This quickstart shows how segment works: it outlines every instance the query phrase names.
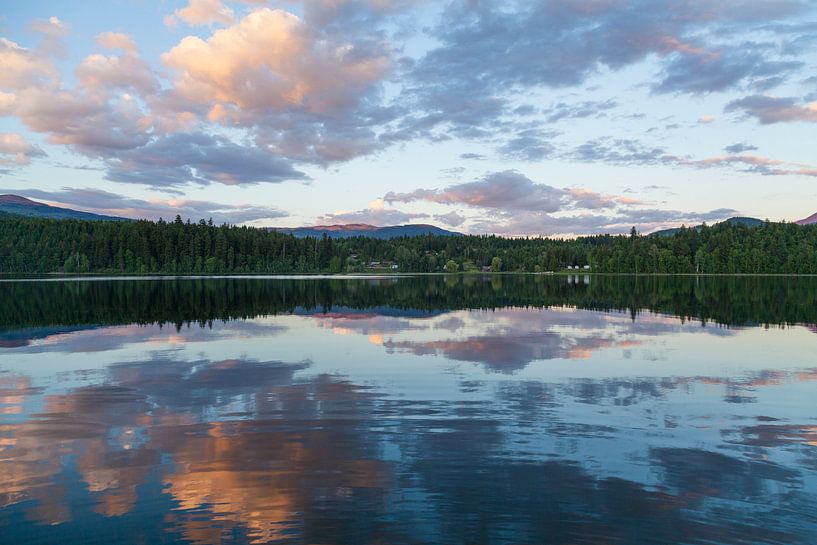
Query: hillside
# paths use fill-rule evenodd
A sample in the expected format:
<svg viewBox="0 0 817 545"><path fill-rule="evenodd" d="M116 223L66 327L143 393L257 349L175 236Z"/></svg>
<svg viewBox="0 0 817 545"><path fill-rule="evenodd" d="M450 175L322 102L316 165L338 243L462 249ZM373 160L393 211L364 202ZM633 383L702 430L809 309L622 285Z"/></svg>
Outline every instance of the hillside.
<svg viewBox="0 0 817 545"><path fill-rule="evenodd" d="M322 238L324 234L331 238L341 239L362 236L380 239L390 239L400 237L408 237L424 235L458 236L462 234L426 224L415 224L379 227L366 224L348 224L346 225L330 225L294 228L268 228L268 230L294 235L299 238L311 237Z"/></svg>
<svg viewBox="0 0 817 545"><path fill-rule="evenodd" d="M25 198L17 195L7 194L0 196L0 212L16 215L32 217L55 219L73 219L95 221L125 221L125 218L101 215L64 208L52 206Z"/></svg>
<svg viewBox="0 0 817 545"><path fill-rule="evenodd" d="M809 225L817 223L817 213L814 213L808 217L794 222L795 223L799 225Z"/></svg>
<svg viewBox="0 0 817 545"><path fill-rule="evenodd" d="M715 224L725 223L731 225L737 225L741 224L750 227L757 227L762 226L765 222L762 220L756 218L746 217L733 217ZM648 236L654 236L663 237L672 236L678 233L683 228L671 228L669 229L660 230L649 234ZM700 230L703 226L699 225L694 227L695 229Z"/></svg>

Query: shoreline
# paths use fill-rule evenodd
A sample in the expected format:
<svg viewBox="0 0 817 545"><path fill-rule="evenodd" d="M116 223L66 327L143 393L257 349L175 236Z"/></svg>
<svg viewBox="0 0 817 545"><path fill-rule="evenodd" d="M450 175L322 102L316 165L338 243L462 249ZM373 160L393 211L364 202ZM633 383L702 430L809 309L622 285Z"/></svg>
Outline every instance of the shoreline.
<svg viewBox="0 0 817 545"><path fill-rule="evenodd" d="M508 276L582 277L586 276L609 277L761 277L817 277L817 274L789 273L619 273L558 271L554 272L517 272L507 271L494 272L469 271L453 273L438 272L372 273L256 273L177 274L157 273L136 274L132 273L113 274L109 273L80 273L76 274L52 273L39 273L28 275L21 273L0 273L0 283L22 282L95 281L217 279L321 280L336 279L390 279L435 276L447 277Z"/></svg>

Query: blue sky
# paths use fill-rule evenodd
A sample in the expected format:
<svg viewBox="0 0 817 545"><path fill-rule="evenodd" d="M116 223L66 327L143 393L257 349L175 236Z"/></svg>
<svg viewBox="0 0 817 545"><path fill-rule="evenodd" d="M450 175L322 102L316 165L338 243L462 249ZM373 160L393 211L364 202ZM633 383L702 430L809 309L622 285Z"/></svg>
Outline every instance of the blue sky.
<svg viewBox="0 0 817 545"><path fill-rule="evenodd" d="M806 0L554 0L539 2L427 2L419 0L119 1L107 3L19 2L0 6L0 190L72 208L133 217L208 217L233 223L288 226L358 222L378 224L431 223L465 232L513 235L562 235L654 229L742 215L792 221L817 212L817 3Z"/></svg>

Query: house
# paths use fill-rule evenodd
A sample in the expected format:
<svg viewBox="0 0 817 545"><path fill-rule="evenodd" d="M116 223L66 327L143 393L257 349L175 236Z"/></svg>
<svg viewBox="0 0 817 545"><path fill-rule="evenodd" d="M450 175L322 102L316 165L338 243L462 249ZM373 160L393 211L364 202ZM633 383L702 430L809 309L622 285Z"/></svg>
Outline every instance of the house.
<svg viewBox="0 0 817 545"><path fill-rule="evenodd" d="M492 267L488 265L481 267L481 271L484 273L488 273L492 272Z"/></svg>
<svg viewBox="0 0 817 545"><path fill-rule="evenodd" d="M586 270L590 270L591 268L591 266L589 265L584 265L584 267L582 267Z"/></svg>
<svg viewBox="0 0 817 545"><path fill-rule="evenodd" d="M368 263L369 268L376 269L384 269L397 270L399 267L397 263L393 261L373 261Z"/></svg>

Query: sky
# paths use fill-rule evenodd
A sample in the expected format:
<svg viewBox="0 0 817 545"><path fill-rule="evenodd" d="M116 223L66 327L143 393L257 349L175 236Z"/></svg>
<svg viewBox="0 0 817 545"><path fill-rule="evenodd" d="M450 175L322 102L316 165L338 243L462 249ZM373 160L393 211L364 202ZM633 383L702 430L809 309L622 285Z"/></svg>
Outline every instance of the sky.
<svg viewBox="0 0 817 545"><path fill-rule="evenodd" d="M0 191L74 209L137 218L212 218L219 223L288 227L346 223L385 225L424 222L467 233L518 236L564 236L641 231L716 221L738 215L793 222L817 211L817 1L809 0L567 0L512 2L393 0L115 0L110 2L26 1L0 0Z"/></svg>

